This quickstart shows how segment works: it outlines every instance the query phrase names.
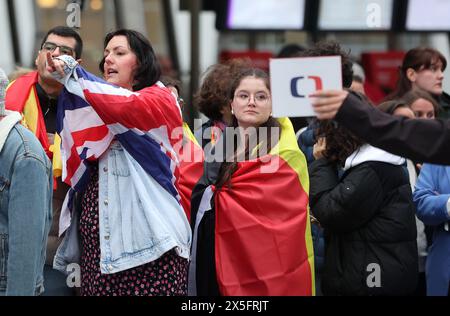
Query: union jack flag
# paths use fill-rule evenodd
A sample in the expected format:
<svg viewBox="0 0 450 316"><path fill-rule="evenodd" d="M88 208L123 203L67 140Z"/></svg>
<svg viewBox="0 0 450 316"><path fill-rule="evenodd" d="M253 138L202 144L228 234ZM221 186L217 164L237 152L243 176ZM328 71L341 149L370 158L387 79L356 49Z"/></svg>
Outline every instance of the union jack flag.
<svg viewBox="0 0 450 316"><path fill-rule="evenodd" d="M74 74L75 80L67 81L58 101L58 119L57 130L62 139L61 154L63 165L62 179L75 191L81 192L88 183L90 176L90 162L95 161L106 151L113 140L118 140L124 148L141 166L152 177L166 190L179 201L180 199L176 186L179 162L176 148L181 147L183 134L181 112L175 97L160 83L136 92L114 86L87 72L82 67L77 67Z"/></svg>

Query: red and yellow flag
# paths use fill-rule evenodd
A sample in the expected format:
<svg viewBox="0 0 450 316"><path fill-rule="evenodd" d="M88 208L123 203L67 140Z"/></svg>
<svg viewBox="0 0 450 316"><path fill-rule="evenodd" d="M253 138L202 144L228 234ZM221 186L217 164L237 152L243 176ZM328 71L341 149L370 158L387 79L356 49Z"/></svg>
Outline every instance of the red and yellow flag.
<svg viewBox="0 0 450 316"><path fill-rule="evenodd" d="M215 192L216 221L215 226L215 261L217 278L220 294L228 296L299 296L315 295L314 272L314 261L309 212L309 182L306 159L298 147L291 122L286 118L279 120L281 127L280 141L270 152L270 161L264 162L269 157L262 157L257 160L238 163L238 169L232 176L230 189L226 186ZM267 172L261 172L265 167Z"/></svg>
<svg viewBox="0 0 450 316"><path fill-rule="evenodd" d="M23 76L12 82L8 87L6 95L6 108L12 111L16 111L23 114L24 123L37 137L48 154L49 154L49 145L45 125L44 118L40 107L35 85L38 81L38 72L34 71Z"/></svg>
<svg viewBox="0 0 450 316"><path fill-rule="evenodd" d="M23 118L22 123L25 126L34 133L40 142L48 156L52 160L54 177L61 177L62 165L60 150L60 137L56 134L54 138L54 144L49 143L48 137L43 114L39 102L39 100L35 86L38 81L38 71L34 71L20 77L16 80L10 83L7 89L5 103L8 110L20 112Z"/></svg>
<svg viewBox="0 0 450 316"><path fill-rule="evenodd" d="M181 199L181 203L189 221L190 221L191 205L191 200L192 190L203 174L203 168L204 156L202 148L198 143L187 124L183 122L183 144L179 155L180 161L179 170L178 189Z"/></svg>

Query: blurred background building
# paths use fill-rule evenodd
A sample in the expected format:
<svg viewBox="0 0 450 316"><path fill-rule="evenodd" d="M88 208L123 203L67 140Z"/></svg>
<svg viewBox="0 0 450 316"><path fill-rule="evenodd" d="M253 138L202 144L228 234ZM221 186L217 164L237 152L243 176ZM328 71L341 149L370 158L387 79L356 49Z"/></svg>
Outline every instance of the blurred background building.
<svg viewBox="0 0 450 316"><path fill-rule="evenodd" d="M0 56L0 66L10 74L17 66L32 68L41 41L47 30L56 25L67 25L73 22L78 22L77 28L84 41L83 65L91 72L98 74L98 65L103 53L103 38L107 32L122 27L135 29L147 35L159 56L165 74L180 78L185 85L183 96L188 102L184 114L189 123L197 115L190 101L192 95L198 88L202 73L211 65L223 59L246 56L252 58L256 66L267 68L269 58L274 57L286 43L296 43L306 47L319 40L332 39L339 41L364 66L367 82L384 93L389 92L396 80L397 69L407 49L422 45L434 47L450 59L449 33L450 29L450 1L446 0L226 0L26 0L0 0L0 41L2 45ZM73 15L71 3L76 3L80 7L79 22ZM450 91L449 69L447 69L444 90Z"/></svg>

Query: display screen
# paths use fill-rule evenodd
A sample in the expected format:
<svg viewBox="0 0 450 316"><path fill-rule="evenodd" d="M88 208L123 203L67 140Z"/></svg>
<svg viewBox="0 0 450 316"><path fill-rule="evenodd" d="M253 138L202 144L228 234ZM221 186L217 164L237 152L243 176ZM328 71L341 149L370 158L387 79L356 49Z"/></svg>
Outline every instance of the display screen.
<svg viewBox="0 0 450 316"><path fill-rule="evenodd" d="M393 10L394 0L360 0L356 1L352 0L321 0L319 7L318 26L319 30L338 31L349 31L353 30L362 31L375 31L390 30L392 26Z"/></svg>
<svg viewBox="0 0 450 316"><path fill-rule="evenodd" d="M409 0L408 5L406 21L406 30L415 31L450 31L450 1L446 0Z"/></svg>
<svg viewBox="0 0 450 316"><path fill-rule="evenodd" d="M242 0L229 0L228 5L228 10L226 25L227 29L244 30L300 30L304 28L305 4L305 0L260 0L256 1Z"/></svg>

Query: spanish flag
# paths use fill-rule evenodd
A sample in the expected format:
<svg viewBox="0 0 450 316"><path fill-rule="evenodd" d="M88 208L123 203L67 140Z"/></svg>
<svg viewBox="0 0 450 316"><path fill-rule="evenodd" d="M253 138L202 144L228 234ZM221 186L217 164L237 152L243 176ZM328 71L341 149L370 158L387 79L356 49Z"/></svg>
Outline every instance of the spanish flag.
<svg viewBox="0 0 450 316"><path fill-rule="evenodd" d="M240 162L231 179L231 188L224 186L219 190L215 188L213 178L218 175L219 166L216 162L205 168L205 174L194 190L192 204L193 213L191 223L194 230L192 256L192 261L189 273L189 295L256 296L308 296L315 295L313 250L311 234L308 196L309 184L306 160L298 147L291 122L287 118L279 119L281 127L280 140L270 153L255 160Z"/></svg>
<svg viewBox="0 0 450 316"><path fill-rule="evenodd" d="M54 144L50 144L48 138L44 118L39 101L35 85L38 83L38 73L36 70L25 75L10 83L7 89L5 102L7 110L16 111L22 114L22 124L34 133L40 142L50 159L52 159L53 169L53 174L55 178L61 176L62 166L60 147L61 140L58 134L55 135L54 140Z"/></svg>
<svg viewBox="0 0 450 316"><path fill-rule="evenodd" d="M38 82L38 72L34 71L25 75L10 83L7 90L6 97L6 108L12 111L17 111L23 115L23 119L22 124L32 131L36 136L51 159L51 154L49 150L50 145L49 144L44 119L40 105L39 100L35 86Z"/></svg>

